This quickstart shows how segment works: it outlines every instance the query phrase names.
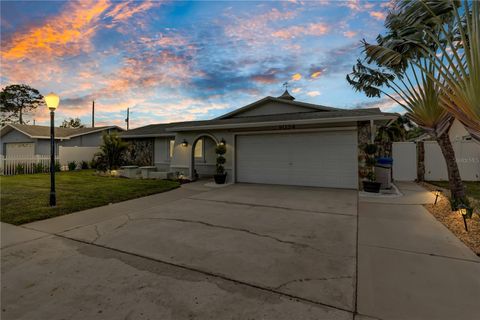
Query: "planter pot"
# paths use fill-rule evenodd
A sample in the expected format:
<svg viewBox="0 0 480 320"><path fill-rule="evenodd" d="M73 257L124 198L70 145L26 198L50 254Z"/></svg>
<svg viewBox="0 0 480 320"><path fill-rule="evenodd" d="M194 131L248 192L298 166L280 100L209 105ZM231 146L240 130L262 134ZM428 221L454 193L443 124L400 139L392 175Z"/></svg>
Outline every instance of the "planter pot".
<svg viewBox="0 0 480 320"><path fill-rule="evenodd" d="M363 188L365 192L378 193L379 193L381 185L381 183L377 182L367 181L363 181Z"/></svg>
<svg viewBox="0 0 480 320"><path fill-rule="evenodd" d="M214 175L214 179L216 184L225 184L227 173L223 173L225 174L216 174Z"/></svg>

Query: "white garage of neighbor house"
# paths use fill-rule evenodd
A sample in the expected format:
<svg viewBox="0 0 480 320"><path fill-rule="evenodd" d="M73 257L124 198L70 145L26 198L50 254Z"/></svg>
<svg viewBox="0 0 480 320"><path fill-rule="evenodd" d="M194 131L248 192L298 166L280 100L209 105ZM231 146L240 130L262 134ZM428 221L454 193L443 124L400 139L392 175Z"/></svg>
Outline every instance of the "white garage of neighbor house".
<svg viewBox="0 0 480 320"><path fill-rule="evenodd" d="M215 174L215 146L223 140L227 147L225 168L227 172L227 182L259 183L358 189L359 185L359 174L362 165L359 159L362 155L359 145L370 142L376 126L382 125L397 118L398 114L384 113L377 109L340 109L296 101L287 91L279 97L266 97L253 103L211 120L149 125L120 133L124 139L132 141L151 141L151 162L160 171L177 172L192 178L197 174L202 177Z"/></svg>
<svg viewBox="0 0 480 320"><path fill-rule="evenodd" d="M7 158L11 157L28 159L36 155L45 156L50 154L50 126L8 124L0 129L0 154ZM78 151L68 148L70 152L65 153L63 157L64 162L76 160L78 162L83 160L88 161L92 160L93 153L98 151L98 147L102 144L102 134L124 130L116 126L102 126L104 127L84 128L55 128L55 153L58 157L62 152L63 147L65 152L68 147L82 147Z"/></svg>

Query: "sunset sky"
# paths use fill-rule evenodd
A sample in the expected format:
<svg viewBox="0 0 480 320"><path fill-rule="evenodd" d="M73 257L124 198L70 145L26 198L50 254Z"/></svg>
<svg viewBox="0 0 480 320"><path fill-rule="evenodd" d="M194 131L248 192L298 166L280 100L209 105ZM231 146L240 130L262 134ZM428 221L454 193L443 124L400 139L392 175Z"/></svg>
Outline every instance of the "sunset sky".
<svg viewBox="0 0 480 320"><path fill-rule="evenodd" d="M57 125L66 117L80 117L85 124L90 125L91 100L96 101L96 124L124 125L126 108L131 107L131 128L151 123L204 119L209 119L269 95L277 96L283 93L282 82L289 81L291 94L301 101L337 107L353 108L379 106L385 111L400 111L396 105L385 99L370 99L354 91L344 79L361 52L359 42L363 37L370 41L383 30L383 22L390 2L338 1L231 2L135 1L83 0L76 2L46 1L1 1L1 86L22 82L38 89L44 94L53 91L60 95L61 101L57 114ZM29 119L35 118L37 124L47 124L47 110L40 110Z"/></svg>

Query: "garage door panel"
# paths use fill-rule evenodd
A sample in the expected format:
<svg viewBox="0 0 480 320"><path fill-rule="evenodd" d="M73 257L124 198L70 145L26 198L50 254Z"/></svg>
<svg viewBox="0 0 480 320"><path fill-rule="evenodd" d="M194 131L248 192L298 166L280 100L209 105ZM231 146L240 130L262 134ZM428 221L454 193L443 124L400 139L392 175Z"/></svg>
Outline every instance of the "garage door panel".
<svg viewBox="0 0 480 320"><path fill-rule="evenodd" d="M7 143L5 146L6 150L5 151L7 156L16 157L21 157L28 158L34 156L35 147L34 143Z"/></svg>
<svg viewBox="0 0 480 320"><path fill-rule="evenodd" d="M357 140L355 131L339 131L335 132L319 132L280 134L265 134L237 136L237 149L236 174L238 182L245 182L275 184L282 184L346 188L357 188Z"/></svg>

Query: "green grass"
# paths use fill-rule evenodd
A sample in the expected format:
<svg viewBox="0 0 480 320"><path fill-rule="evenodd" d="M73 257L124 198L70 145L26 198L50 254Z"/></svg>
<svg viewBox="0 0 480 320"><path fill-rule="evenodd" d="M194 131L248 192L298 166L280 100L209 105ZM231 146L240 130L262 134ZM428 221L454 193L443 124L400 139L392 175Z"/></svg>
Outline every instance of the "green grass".
<svg viewBox="0 0 480 320"><path fill-rule="evenodd" d="M480 182L464 182L465 186L466 186L467 196L468 196L475 199L475 200L480 201ZM428 182L432 184L443 188L448 189L448 181L430 181Z"/></svg>
<svg viewBox="0 0 480 320"><path fill-rule="evenodd" d="M84 170L80 171L56 173L56 184L57 206L52 209L49 205L50 174L38 174L7 176L0 177L1 191L1 208L0 221L17 225L66 214L73 212L149 195L170 190L180 185L176 182L161 180L144 180L96 176L92 170Z"/></svg>

